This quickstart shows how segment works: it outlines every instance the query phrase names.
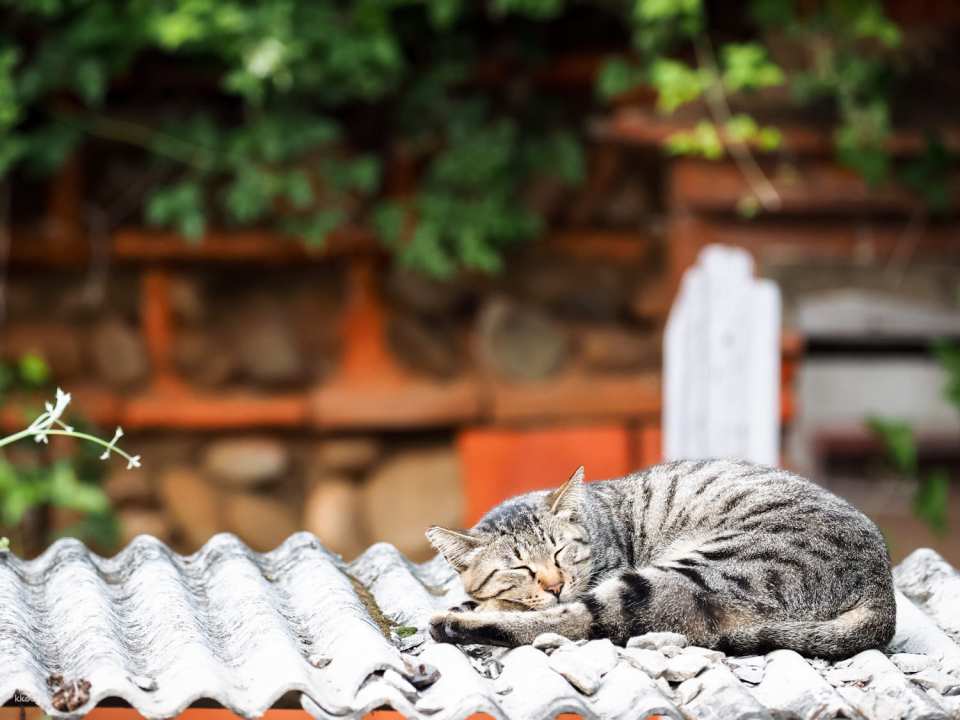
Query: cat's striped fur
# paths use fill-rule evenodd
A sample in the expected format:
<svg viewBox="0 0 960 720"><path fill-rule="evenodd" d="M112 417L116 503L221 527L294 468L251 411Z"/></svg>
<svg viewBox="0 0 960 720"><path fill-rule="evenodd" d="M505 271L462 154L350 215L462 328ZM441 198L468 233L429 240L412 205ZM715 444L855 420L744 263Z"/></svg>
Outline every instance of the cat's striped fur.
<svg viewBox="0 0 960 720"><path fill-rule="evenodd" d="M874 524L851 505L815 484L784 470L733 460L670 462L617 479L583 484L583 467L561 488L516 496L490 511L473 529L461 533L433 527L426 534L457 571L476 603L433 616L430 633L439 641L512 645L529 643L541 632L557 632L573 639L607 637L619 642L652 630L684 633L692 643L740 654L786 647L810 656L837 658L887 644L894 633L895 605L889 558L882 536Z"/></svg>

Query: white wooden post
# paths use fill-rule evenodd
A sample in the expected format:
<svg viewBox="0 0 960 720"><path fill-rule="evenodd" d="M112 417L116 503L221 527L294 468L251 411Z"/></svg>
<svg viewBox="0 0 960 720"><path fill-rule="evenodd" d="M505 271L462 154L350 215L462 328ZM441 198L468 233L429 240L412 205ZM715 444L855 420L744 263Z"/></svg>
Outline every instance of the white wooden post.
<svg viewBox="0 0 960 720"><path fill-rule="evenodd" d="M696 264L686 272L668 319L664 340L663 458L667 459L739 458L772 465L780 464L780 332L781 306L779 289L772 281L754 278L752 257L742 249L711 244L702 250Z"/></svg>

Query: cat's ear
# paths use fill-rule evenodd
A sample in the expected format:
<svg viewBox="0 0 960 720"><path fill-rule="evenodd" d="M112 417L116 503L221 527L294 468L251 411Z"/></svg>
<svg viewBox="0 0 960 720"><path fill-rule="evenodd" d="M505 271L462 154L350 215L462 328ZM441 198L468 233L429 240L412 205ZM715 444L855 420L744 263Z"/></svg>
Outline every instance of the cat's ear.
<svg viewBox="0 0 960 720"><path fill-rule="evenodd" d="M550 512L558 516L568 519L577 512L582 502L585 491L584 484L584 467L580 466L573 474L564 485L552 493L548 498Z"/></svg>
<svg viewBox="0 0 960 720"><path fill-rule="evenodd" d="M469 564L470 554L481 546L482 542L479 538L464 532L455 531L437 526L432 526L424 533L431 544L456 570L461 571Z"/></svg>

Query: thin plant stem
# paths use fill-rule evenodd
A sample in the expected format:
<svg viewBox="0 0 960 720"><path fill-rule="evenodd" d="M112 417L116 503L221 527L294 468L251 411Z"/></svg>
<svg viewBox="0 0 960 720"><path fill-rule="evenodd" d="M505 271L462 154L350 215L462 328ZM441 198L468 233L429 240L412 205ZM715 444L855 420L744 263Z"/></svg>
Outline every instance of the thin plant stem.
<svg viewBox="0 0 960 720"><path fill-rule="evenodd" d="M86 123L84 129L90 136L142 148L200 171L210 170L214 161L213 153L207 148L133 121L92 113L81 117ZM58 115L73 118L75 114L58 112Z"/></svg>
<svg viewBox="0 0 960 720"><path fill-rule="evenodd" d="M720 137L722 141L729 151L755 196L765 210L774 211L781 209L782 201L779 193L757 162L748 145L740 139ZM704 93L708 109L716 125L722 127L731 119L731 112L727 98L720 80L719 70L709 38L700 35L693 43L698 65L707 71L710 77L710 85Z"/></svg>
<svg viewBox="0 0 960 720"><path fill-rule="evenodd" d="M1 438L0 439L0 448L36 434L38 430L29 428L14 434Z"/></svg>
<svg viewBox="0 0 960 720"><path fill-rule="evenodd" d="M88 441L98 445L118 454L129 462L133 462L134 458L123 450L107 441L92 435L74 430L60 430L49 429L41 431L45 435L66 436ZM36 430L29 433L24 432L16 434L22 437L28 436L36 433ZM8 443L9 438L4 438L0 443L0 448Z"/></svg>

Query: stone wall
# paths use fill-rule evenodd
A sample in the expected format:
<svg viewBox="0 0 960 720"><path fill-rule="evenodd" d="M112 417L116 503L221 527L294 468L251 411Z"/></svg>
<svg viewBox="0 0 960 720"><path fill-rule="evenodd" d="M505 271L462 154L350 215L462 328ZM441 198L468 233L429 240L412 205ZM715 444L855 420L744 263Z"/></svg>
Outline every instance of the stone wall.
<svg viewBox="0 0 960 720"><path fill-rule="evenodd" d="M434 435L398 438L372 434L354 434L323 438L273 433L246 433L208 437L170 438L133 437L129 440L149 461L142 469L129 472L119 467L111 471L103 484L120 518L124 544L141 532L155 535L183 551L193 551L218 531L234 532L257 550L270 550L299 528L315 532L326 546L350 559L377 540L388 539L412 557L422 559L430 554L422 530L434 523L459 525L463 512L460 466L449 437Z"/></svg>
<svg viewBox="0 0 960 720"><path fill-rule="evenodd" d="M391 541L410 557L423 560L431 554L422 531L433 523L460 527L464 521L464 474L456 440L460 429L500 423L501 407L525 408L523 392L547 392L549 401L533 412L535 426L611 417L605 401L584 405L596 382L611 382L606 393L623 397L617 418L640 417L654 407L663 314L663 260L655 244L642 237L613 231L555 238L513 258L507 272L496 276L465 276L451 281L432 280L365 254L257 266L249 262L224 264L215 254L188 262L123 262L111 267L108 279L82 272L28 265L7 280L8 314L0 356L9 363L34 352L49 361L53 382L74 392L78 413L106 429L117 423L127 431L123 442L144 458L143 468L132 472L112 463L102 481L119 518L123 544L142 532L155 535L184 552L195 550L217 531L233 531L258 550L268 550L298 528L313 531L332 549L350 558L377 540ZM13 391L9 407L27 407L46 391ZM50 520L53 532L70 526L77 517L56 511ZM327 412L328 393L338 398L339 413ZM4 422L15 426L21 416L11 412Z"/></svg>

